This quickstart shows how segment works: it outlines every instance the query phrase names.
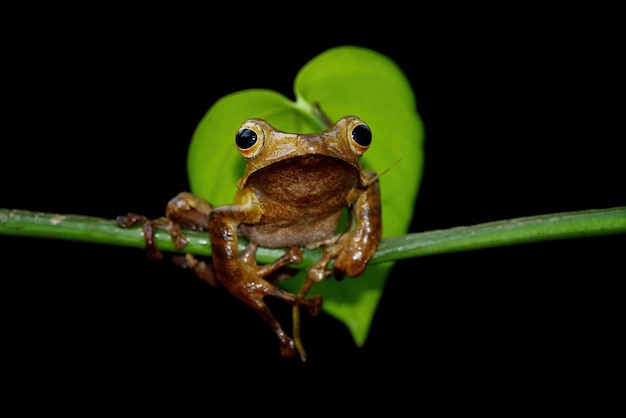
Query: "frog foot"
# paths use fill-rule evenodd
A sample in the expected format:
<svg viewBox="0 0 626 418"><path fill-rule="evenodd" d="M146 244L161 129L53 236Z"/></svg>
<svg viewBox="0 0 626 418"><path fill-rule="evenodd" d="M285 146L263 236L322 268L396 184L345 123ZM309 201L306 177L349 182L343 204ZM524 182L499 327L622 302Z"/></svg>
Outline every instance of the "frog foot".
<svg viewBox="0 0 626 418"><path fill-rule="evenodd" d="M157 246L155 241L156 231L158 228L165 229L173 240L174 245L177 250L181 250L186 246L188 242L186 238L182 233L178 225L168 218L163 217L152 220L144 216L131 213L125 215L121 215L116 218L117 224L124 228L128 228L136 224L142 224L144 240L146 245L147 257L152 260L159 260L163 258L163 255Z"/></svg>
<svg viewBox="0 0 626 418"><path fill-rule="evenodd" d="M199 278L213 287L219 287L219 283L216 277L212 264L209 260L202 260L189 253L182 254L178 253L170 253L170 259L178 266L183 269L190 270Z"/></svg>
<svg viewBox="0 0 626 418"><path fill-rule="evenodd" d="M308 299L298 296L299 302L293 305L292 310L294 343L297 351L300 355L301 360L305 362L307 358L307 355L302 342L300 330L300 320L299 307L304 306L308 309L309 313L316 316L321 310L323 299L321 295L315 295Z"/></svg>

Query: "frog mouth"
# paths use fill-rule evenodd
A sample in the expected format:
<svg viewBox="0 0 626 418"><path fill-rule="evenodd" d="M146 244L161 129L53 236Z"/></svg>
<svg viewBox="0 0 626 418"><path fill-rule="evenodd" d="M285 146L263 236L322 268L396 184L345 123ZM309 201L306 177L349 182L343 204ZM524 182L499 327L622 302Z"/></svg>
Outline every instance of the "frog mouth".
<svg viewBox="0 0 626 418"><path fill-rule="evenodd" d="M285 160L274 162L251 174L250 177L261 175L261 176L270 175L302 176L306 177L318 175L329 175L334 172L355 171L359 170L353 166L348 162L339 158L323 154L305 154L307 155L295 156Z"/></svg>

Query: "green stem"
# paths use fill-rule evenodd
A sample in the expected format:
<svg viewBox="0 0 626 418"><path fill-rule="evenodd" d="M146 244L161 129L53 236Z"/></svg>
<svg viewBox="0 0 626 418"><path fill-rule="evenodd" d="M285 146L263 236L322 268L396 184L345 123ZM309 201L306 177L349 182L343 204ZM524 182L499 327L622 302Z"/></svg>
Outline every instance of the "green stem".
<svg viewBox="0 0 626 418"><path fill-rule="evenodd" d="M626 206L604 209L566 212L516 218L468 226L410 234L404 236L388 238L382 241L375 256L376 262L380 262L438 254L553 240L620 234L626 233Z"/></svg>
<svg viewBox="0 0 626 418"><path fill-rule="evenodd" d="M375 263L445 253L552 240L626 233L626 206L606 209L558 213L518 218L455 228L408 234L404 236L387 238L382 241L371 263ZM68 240L132 247L144 249L145 244L141 227L120 228L114 220L78 215L66 215L6 209L0 208L0 235L7 235ZM212 255L207 232L185 231L189 243L183 252L207 256ZM284 253L282 249L258 248L257 258L260 263L270 263ZM165 231L160 230L155 234L158 248L166 252L176 251L169 236ZM320 250L303 250L304 260L298 267L311 266L320 256ZM242 247L247 243L242 240Z"/></svg>

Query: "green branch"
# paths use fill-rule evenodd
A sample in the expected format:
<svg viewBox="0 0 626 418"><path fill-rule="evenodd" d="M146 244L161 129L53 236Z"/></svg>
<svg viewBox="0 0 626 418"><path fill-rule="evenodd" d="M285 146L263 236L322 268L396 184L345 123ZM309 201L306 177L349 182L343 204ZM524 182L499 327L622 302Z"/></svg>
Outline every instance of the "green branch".
<svg viewBox="0 0 626 418"><path fill-rule="evenodd" d="M626 234L626 206L606 209L558 213L526 217L433 231L408 234L404 236L387 238L382 241L371 263L383 262L430 255L552 240L619 234ZM145 249L142 227L122 228L114 221L89 216L42 213L20 210L0 209L0 235L7 235L78 241ZM212 255L207 232L184 231L190 242L183 251L197 255ZM258 248L257 258L260 263L270 263L283 254L283 249ZM176 252L173 243L166 231L158 230L155 238L159 249L166 252ZM310 266L320 257L319 250L304 250L304 260L298 267ZM241 240L242 249L246 242Z"/></svg>

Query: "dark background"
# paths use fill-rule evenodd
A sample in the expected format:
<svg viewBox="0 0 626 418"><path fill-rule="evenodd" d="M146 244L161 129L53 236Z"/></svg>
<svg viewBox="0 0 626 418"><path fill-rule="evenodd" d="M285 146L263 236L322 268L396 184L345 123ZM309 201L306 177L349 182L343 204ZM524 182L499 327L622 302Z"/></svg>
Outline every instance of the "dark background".
<svg viewBox="0 0 626 418"><path fill-rule="evenodd" d="M411 231L427 231L522 216L625 205L623 141L623 69L613 23L598 15L593 30L579 20L589 18L582 12L574 17L556 14L513 21L506 17L424 27L430 18L424 14L383 29L367 19L334 19L326 25L285 23L268 30L266 20L233 19L228 30L175 28L166 21L142 22L120 19L55 23L31 37L27 26L3 38L3 124L0 207L111 218L130 211L159 217L168 199L187 187L185 165L187 146L197 123L217 98L246 88L270 88L291 97L293 80L300 67L327 48L349 44L368 47L392 57L409 77L426 130L426 164ZM304 319L304 338L310 361L280 358L274 336L259 318L222 289L213 289L167 263L149 262L140 250L67 242L0 236L5 362L17 370L11 378L53 387L61 376L77 384L73 389L106 381L121 387L167 386L192 379L214 383L240 379L240 385L262 386L267 379L278 378L267 390L276 393L314 381L321 393L340 393L343 389L374 390L400 378L438 395L453 389L483 389L504 398L532 386L534 395L564 387L583 392L599 385L620 356L616 335L623 332L621 286L624 276L624 235L542 243L421 258L396 263L364 347L356 348L345 326L327 315ZM276 304L277 315L289 323L289 309Z"/></svg>

